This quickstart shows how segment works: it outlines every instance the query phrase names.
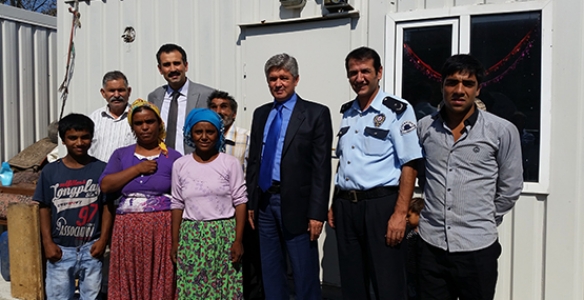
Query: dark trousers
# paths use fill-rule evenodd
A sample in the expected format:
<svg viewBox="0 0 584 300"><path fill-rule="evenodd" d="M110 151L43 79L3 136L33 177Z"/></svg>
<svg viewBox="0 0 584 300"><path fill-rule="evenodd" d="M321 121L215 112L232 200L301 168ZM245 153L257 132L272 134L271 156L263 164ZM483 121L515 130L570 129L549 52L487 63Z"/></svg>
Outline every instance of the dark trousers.
<svg viewBox="0 0 584 300"><path fill-rule="evenodd" d="M397 190L393 193L384 197L363 200L356 202L339 198L335 199L333 206L336 233L339 256L339 261L343 299L349 300L360 299L370 299L370 284L372 284L376 299L380 300L391 299L400 300L407 299L406 272L407 243L403 242L394 247L389 247L386 243L386 234L389 218L393 213L397 198Z"/></svg>
<svg viewBox="0 0 584 300"><path fill-rule="evenodd" d="M261 300L265 299L264 295L262 279L261 264L259 241L259 235L258 230L253 230L247 221L246 223L243 236L244 253L242 259L243 290L244 300Z"/></svg>
<svg viewBox="0 0 584 300"><path fill-rule="evenodd" d="M260 206L258 221L258 226L260 241L261 262L265 296L267 300L278 300L289 299L290 295L287 283L286 268L286 259L284 247L289 256L292 267L296 296L296 300L321 300L321 292L319 274L318 245L316 241L310 241L308 232L297 235L289 234L282 226L280 194L268 194Z"/></svg>
<svg viewBox="0 0 584 300"><path fill-rule="evenodd" d="M494 296L498 273L498 264L497 260L501 253L501 246L497 240L491 245L486 248L474 251L466 252L453 253L434 247L420 239L419 247L420 269L419 275L420 299L431 299L444 300L448 299L473 300L492 300Z"/></svg>

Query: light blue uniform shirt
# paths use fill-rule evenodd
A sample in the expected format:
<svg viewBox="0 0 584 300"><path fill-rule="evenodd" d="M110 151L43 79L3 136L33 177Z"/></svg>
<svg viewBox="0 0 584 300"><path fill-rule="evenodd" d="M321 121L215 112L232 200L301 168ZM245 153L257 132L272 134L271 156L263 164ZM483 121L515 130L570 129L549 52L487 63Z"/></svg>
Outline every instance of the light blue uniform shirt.
<svg viewBox="0 0 584 300"><path fill-rule="evenodd" d="M404 100L387 94L380 90L366 111L361 111L357 98L353 101L351 106L343 114L336 153L339 158L339 167L335 180L335 185L342 190L366 190L377 187L392 186L398 186L401 173L401 168L403 164L422 157L422 152L416 131L416 120L415 113L411 105ZM407 105L406 109L399 114L382 103L387 96L399 101L396 106Z"/></svg>
<svg viewBox="0 0 584 300"><path fill-rule="evenodd" d="M273 167L272 174L272 180L280 181L280 167L281 163L282 151L286 133L287 127L289 123L291 116L293 110L297 101L297 95L293 94L290 98L283 103L282 116L282 126L280 132L275 154ZM276 100L274 100L274 105L270 112L264 128L263 139L263 145L265 145L266 140L267 136L270 126L276 115L277 111L275 108ZM262 150L262 157L263 155L263 148Z"/></svg>

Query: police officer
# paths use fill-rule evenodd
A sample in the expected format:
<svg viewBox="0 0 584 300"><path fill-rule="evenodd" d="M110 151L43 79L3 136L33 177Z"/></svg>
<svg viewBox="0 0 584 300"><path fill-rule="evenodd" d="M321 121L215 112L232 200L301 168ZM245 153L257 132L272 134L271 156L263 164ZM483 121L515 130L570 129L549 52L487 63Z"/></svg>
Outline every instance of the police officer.
<svg viewBox="0 0 584 300"><path fill-rule="evenodd" d="M404 100L385 93L379 87L382 71L380 56L373 49L362 47L351 51L344 61L350 85L357 95L355 99L343 105L341 109L343 116L338 137L337 155L339 159L339 165L335 180L335 192L334 201L328 216L329 225L336 230L343 299L369 299L369 287L372 282L376 299L407 299L405 260L407 246L403 243L409 202L412 196L417 173L415 168L416 160L423 157L416 132L416 120L413 108Z"/></svg>

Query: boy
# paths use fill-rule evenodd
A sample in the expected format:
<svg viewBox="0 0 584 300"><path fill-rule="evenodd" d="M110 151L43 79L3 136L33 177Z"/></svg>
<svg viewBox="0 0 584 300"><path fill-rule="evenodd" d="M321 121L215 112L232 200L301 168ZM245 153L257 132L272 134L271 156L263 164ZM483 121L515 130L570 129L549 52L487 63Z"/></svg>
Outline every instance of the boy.
<svg viewBox="0 0 584 300"><path fill-rule="evenodd" d="M419 217L421 212L424 207L424 199L416 197L410 201L409 210L406 218L408 227L406 238L408 247L407 264L408 296L409 300L419 299L419 285L417 279L419 261L417 257L418 253L417 249L419 237L418 231Z"/></svg>
<svg viewBox="0 0 584 300"><path fill-rule="evenodd" d="M106 164L88 155L94 132L94 123L86 116L78 114L70 114L59 121L58 129L61 140L67 149L66 156L44 167L38 182L33 199L39 203L42 241L47 262L45 283L47 299L73 299L75 291L75 278L79 279L80 299L97 299L100 292L101 282L102 257L110 236L113 221L109 206L104 203L105 196L100 193L98 180Z"/></svg>

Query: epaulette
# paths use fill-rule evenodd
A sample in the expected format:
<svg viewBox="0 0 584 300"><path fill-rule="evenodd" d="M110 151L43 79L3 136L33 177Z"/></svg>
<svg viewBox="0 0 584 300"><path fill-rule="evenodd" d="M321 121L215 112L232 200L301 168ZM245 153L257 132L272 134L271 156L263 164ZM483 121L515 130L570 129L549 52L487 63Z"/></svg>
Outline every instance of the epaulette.
<svg viewBox="0 0 584 300"><path fill-rule="evenodd" d="M340 113L342 114L346 111L351 107L354 100L352 100L350 101L345 103L341 106Z"/></svg>
<svg viewBox="0 0 584 300"><path fill-rule="evenodd" d="M395 112L396 114L400 114L405 111L407 107L407 103L405 103L394 98L392 97L388 96L386 97L385 97L382 103L391 110Z"/></svg>

